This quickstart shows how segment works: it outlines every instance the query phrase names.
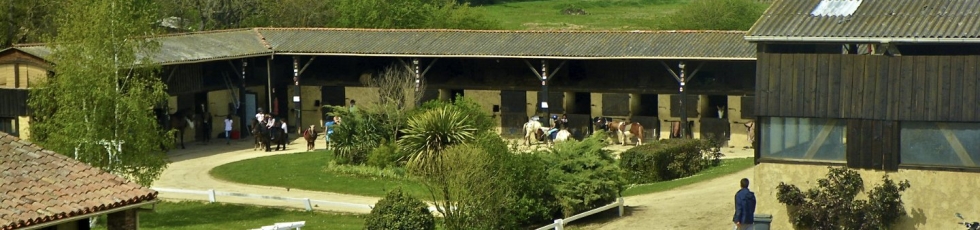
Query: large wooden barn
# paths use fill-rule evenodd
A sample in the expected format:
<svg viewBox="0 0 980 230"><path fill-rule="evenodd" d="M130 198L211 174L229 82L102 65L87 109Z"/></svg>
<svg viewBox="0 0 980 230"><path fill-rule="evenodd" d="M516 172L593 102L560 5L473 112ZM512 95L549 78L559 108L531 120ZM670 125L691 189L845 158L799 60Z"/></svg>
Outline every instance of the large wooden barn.
<svg viewBox="0 0 980 230"><path fill-rule="evenodd" d="M591 117L603 116L640 121L647 129L647 138L669 138L672 124L681 120L678 76L686 76L687 110L694 137L709 136L726 141L732 146L748 146L745 124L753 119L755 59L755 46L743 39L745 31L633 31L611 32L422 30L324 29L298 28L256 28L169 35L156 38L163 48L152 57L164 67L161 75L172 96L168 110L201 111L202 104L211 111L213 121L219 121L229 114L235 115L237 125L240 117L251 117L259 106L285 117L294 125L320 124L323 117L320 105L343 105L355 99L359 106L371 106L378 98L376 90L364 84L387 67L411 69L426 84L424 99L447 99L456 94L475 99L501 123L500 132L505 135L519 134L521 125L533 114L568 114L574 134L580 137L589 132ZM0 90L19 88L24 66L46 71L45 57L51 52L45 46L17 46L0 52L0 82L6 79L7 85L0 85ZM12 121L14 127L25 130L28 111L22 99L4 97L4 104L15 107L10 113L0 109L0 120ZM185 138L195 139L195 132L189 132ZM547 102L548 107L545 111L539 100ZM682 75L679 65L683 63L686 67ZM222 122L213 122L216 131Z"/></svg>
<svg viewBox="0 0 980 230"><path fill-rule="evenodd" d="M781 182L795 184L804 189L816 186L816 180L825 177L827 166L844 166L860 171L867 189L880 183L883 175L899 180L909 180L912 186L902 195L908 215L893 229L957 229L955 213L963 213L966 217L980 218L980 201L976 195L980 180L980 115L980 32L980 4L972 0L910 0L906 1L868 0L858 1L799 0L775 2L747 34L746 39L758 45L756 114L759 118L757 160L752 187L758 198L758 213L773 214L773 229L792 229L786 207L776 200L776 186Z"/></svg>

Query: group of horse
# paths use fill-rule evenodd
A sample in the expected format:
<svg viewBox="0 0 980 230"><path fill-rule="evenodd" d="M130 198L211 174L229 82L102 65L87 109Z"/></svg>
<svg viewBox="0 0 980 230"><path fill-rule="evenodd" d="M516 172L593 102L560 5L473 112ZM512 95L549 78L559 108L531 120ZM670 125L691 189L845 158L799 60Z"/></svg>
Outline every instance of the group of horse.
<svg viewBox="0 0 980 230"><path fill-rule="evenodd" d="M610 138L616 138L610 140L612 145L617 143L613 140L618 140L619 144L626 145L634 141L631 139L636 138L635 145L641 145L645 137L644 128L639 122L631 122L615 120L608 117L595 117L592 122L595 131L606 131ZM557 142L564 141L571 137L571 133L564 127L557 129L549 127L543 127L540 121L529 119L529 121L523 125L524 135L523 139L526 145L530 146L532 142L537 143L543 142L550 146Z"/></svg>

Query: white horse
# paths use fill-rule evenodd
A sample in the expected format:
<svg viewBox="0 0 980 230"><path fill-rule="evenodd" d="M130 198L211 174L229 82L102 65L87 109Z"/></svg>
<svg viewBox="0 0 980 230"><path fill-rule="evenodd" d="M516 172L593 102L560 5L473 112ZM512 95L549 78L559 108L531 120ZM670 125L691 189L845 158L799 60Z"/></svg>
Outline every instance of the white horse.
<svg viewBox="0 0 980 230"><path fill-rule="evenodd" d="M562 129L558 131L554 140L554 142L558 142L567 141L570 137L571 133L568 131L564 129Z"/></svg>
<svg viewBox="0 0 980 230"><path fill-rule="evenodd" d="M527 145L530 146L531 144L532 139L536 142L537 142L537 138L536 134L538 130L540 130L542 126L541 123L535 120L529 120L528 122L523 125L524 135L524 139Z"/></svg>

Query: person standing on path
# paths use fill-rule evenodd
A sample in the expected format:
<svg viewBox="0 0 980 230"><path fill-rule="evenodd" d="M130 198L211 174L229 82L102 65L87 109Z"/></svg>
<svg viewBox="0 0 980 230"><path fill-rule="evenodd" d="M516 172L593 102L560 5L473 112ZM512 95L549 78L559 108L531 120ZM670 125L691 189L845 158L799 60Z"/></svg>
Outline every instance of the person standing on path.
<svg viewBox="0 0 980 230"><path fill-rule="evenodd" d="M753 230L754 218L754 214L756 206L756 200L753 192L748 189L749 181L747 178L743 178L740 182L741 189L735 194L735 213L733 219L735 225L734 230Z"/></svg>
<svg viewBox="0 0 980 230"><path fill-rule="evenodd" d="M227 115L224 121L225 129L226 145L230 145L230 134L232 130L233 125L232 127L233 121L231 115Z"/></svg>
<svg viewBox="0 0 980 230"><path fill-rule="evenodd" d="M286 122L287 122L285 118L281 119L281 128L283 133L282 136L284 138L283 142L290 144L291 142L289 138L288 137L289 135L287 127L288 127Z"/></svg>

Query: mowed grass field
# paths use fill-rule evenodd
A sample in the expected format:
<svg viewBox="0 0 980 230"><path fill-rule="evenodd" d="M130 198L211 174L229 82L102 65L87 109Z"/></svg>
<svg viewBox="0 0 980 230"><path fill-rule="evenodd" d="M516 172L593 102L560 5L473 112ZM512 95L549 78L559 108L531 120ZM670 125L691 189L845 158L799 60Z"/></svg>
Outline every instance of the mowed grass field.
<svg viewBox="0 0 980 230"><path fill-rule="evenodd" d="M671 14L675 13L679 7L688 2L688 0L540 0L538 1L520 1L473 7L474 10L485 15L490 19L498 21L505 30L657 30ZM570 15L562 12L567 9L581 9L586 13L583 15Z"/></svg>

